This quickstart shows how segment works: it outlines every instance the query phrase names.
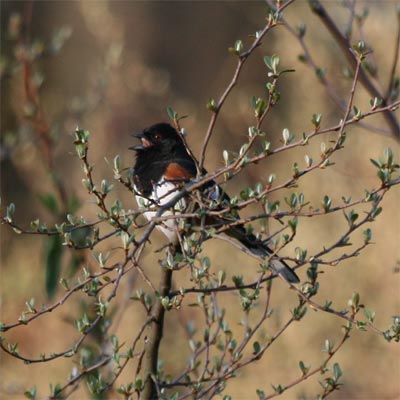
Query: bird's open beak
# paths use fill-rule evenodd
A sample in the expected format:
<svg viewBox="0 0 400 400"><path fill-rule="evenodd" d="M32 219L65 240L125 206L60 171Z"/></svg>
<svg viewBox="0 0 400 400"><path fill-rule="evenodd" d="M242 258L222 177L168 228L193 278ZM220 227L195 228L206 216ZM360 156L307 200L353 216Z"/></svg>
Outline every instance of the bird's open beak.
<svg viewBox="0 0 400 400"><path fill-rule="evenodd" d="M129 149L134 150L142 150L153 145L152 144L149 140L147 140L144 133L143 132L139 132L131 135L132 136L141 140L141 145L137 145L129 147Z"/></svg>

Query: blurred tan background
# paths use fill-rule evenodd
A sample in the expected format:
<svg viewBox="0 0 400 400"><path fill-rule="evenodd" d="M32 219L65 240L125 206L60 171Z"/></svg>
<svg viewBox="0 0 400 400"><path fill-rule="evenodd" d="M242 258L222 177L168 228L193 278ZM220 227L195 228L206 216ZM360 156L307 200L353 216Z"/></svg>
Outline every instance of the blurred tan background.
<svg viewBox="0 0 400 400"><path fill-rule="evenodd" d="M37 73L43 73L41 100L56 141L56 168L69 190L75 191L83 204L77 214L95 218L97 210L81 184L82 172L72 144L76 125L91 131L90 161L95 164L95 179L106 178L112 182L113 171L105 161L120 153L124 167L132 166L134 154L126 149L133 144L129 134L156 122L167 120L166 107L171 106L181 115L189 115L182 123L189 133L188 141L198 155L210 116L205 106L209 97L218 99L232 77L237 60L226 50L239 38L248 46L251 42L248 36L263 27L266 8L264 2L202 2L42 1L33 3L31 37L46 40L60 27L71 29L71 36L58 56L42 58L37 65ZM246 138L247 127L254 124L250 100L252 95L263 97L267 71L262 60L264 55L279 54L283 68L295 68L296 72L285 76L280 83L281 101L264 124L273 146L279 145L283 127L298 135L312 131L311 119L312 113L322 113L324 128L337 123L342 115L316 79L314 73L297 59L301 51L298 42L281 26L271 32L248 61L239 82L222 111L207 155L206 166L209 170L222 166L222 149L237 151ZM374 243L357 258L326 270L320 281L322 288L316 300L323 304L329 298L338 309L345 308L353 291L359 292L367 308L377 312L376 325L383 330L387 329L393 315L400 315L399 275L400 249L400 190L394 187L383 201L383 212L372 226ZM11 202L16 204L16 220L25 227L36 217L53 222L38 200L38 193L55 191L43 166L32 129L23 119L24 93L21 73L1 81L1 129L3 149L1 155L1 192L2 207ZM225 393L236 399L254 399L257 387L271 393L271 384L285 384L300 376L298 360L317 366L324 356L321 352L325 338L338 343L343 322L336 317L309 310L304 320L292 326L261 360L240 371L239 376L229 382ZM352 331L352 337L334 359L344 369L343 388L331 396L338 399L400 399L400 353L398 344L387 343L375 333ZM359 127L348 127L346 148L333 156L336 166L326 171L318 171L302 180L299 189L317 207L324 195L329 194L335 204L343 196L362 197L365 190L380 185L369 159L380 157L385 147L391 147L398 161L400 157L399 144L387 136L371 133ZM1 322L12 323L21 314L26 300L34 297L38 305L45 303L43 263L44 238L17 235L7 227L1 225ZM40 318L28 326L12 330L6 337L18 342L22 353L35 358L41 352L61 351L71 344L77 333L67 321L75 316L79 299L73 299L56 313ZM310 12L307 2L300 0L286 10L285 17L294 26L301 22L307 23L306 41L319 65L327 68L327 75L340 94L347 98L351 82L343 77L344 59L339 49L318 19ZM23 398L23 391L37 383L40 395L47 395L49 382L65 382L71 367L70 359L61 359L49 364L26 365L1 353L0 398ZM357 12L368 6L370 15L363 26L367 41L373 47L379 75L385 85L392 64L397 25L394 1L357 1ZM275 172L279 183L290 175L293 161L303 165L305 153L318 160L321 141L329 142L330 136L319 136L308 147L287 152L246 169L227 187L231 195ZM190 320L201 326L201 315L184 306L180 313L173 311L167 315L167 330L160 354L172 371L180 371L189 353L184 326ZM301 222L296 240L284 251L291 256L296 245L307 248L310 254L333 242L346 227L342 215ZM249 282L256 277L257 264L225 243L214 241L205 246L214 271L225 269L229 277L242 273ZM142 284L141 279L127 278L126 290L118 301L126 308L116 331L122 341L130 342L142 317L135 306L123 300ZM265 326L266 334L272 334L296 303L296 295L288 292L282 283L277 283L273 295L274 316ZM8 20L13 13L23 13L28 3L5 1L1 3L2 55L11 59L13 50L7 36ZM318 382L325 376L316 376L280 396L284 399L313 398L320 390ZM335 1L324 1L325 5L342 30L349 19L348 10ZM234 309L240 302L232 293L220 301L228 307L232 329L241 332ZM160 255L153 256L149 247L143 264L153 280L157 283L157 268L151 268ZM119 197L126 208L134 207L131 194L117 184L112 197ZM362 111L369 110L369 95L359 86L355 102ZM189 282L183 271L176 274L176 287ZM387 129L382 117L373 117L366 122ZM128 382L134 369L129 367L118 383ZM71 398L82 399L89 395L84 389L73 394ZM156 233L152 247L159 248L164 239ZM283 203L290 190L275 195ZM363 234L357 231L353 242L360 243ZM355 30L353 42L361 38Z"/></svg>

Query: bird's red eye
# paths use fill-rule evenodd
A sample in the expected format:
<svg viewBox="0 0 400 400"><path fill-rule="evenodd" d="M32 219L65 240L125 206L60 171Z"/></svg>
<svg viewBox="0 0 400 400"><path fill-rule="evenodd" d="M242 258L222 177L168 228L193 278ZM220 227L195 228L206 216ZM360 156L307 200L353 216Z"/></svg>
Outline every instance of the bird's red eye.
<svg viewBox="0 0 400 400"><path fill-rule="evenodd" d="M155 134L155 139L156 141L160 141L162 138L161 134L157 134L159 133Z"/></svg>

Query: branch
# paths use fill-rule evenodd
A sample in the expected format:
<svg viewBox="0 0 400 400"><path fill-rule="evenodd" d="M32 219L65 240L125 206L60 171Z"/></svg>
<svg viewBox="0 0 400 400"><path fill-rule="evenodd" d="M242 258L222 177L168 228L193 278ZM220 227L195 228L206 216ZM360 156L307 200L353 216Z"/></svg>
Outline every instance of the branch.
<svg viewBox="0 0 400 400"><path fill-rule="evenodd" d="M312 370L305 374L301 377L284 386L285 387L285 391L297 385L312 376L319 372L322 373L326 370L326 366L327 364L339 350L350 337L350 329L345 327L345 331L341 340L336 347L329 352L327 357L321 365ZM273 398L281 394L276 392L268 396L264 397L265 400Z"/></svg>
<svg viewBox="0 0 400 400"><path fill-rule="evenodd" d="M314 71L319 81L324 87L330 97L340 110L345 111L346 106L343 100L336 91L335 89L323 73L320 74L317 72L321 70L312 56L310 51L305 42L303 35L301 35L289 24L288 20L283 17L281 17L282 22L286 28L298 41L303 51L305 59L306 64ZM368 130L372 132L377 133L384 135L390 135L390 131L368 124L363 121L359 121L359 125ZM270 7L274 7L272 0L267 0L267 2ZM352 20L352 16L351 15L349 25ZM351 13L355 12L353 9Z"/></svg>
<svg viewBox="0 0 400 400"><path fill-rule="evenodd" d="M243 53L239 54L236 69L232 78L232 79L223 93L214 109L206 134L201 151L199 166L201 171L204 164L206 150L214 128L219 113L226 99L237 82L242 69L247 59L257 47L261 45L261 41L270 30L275 27L278 23L277 19L270 14L267 25L264 28L258 35L249 49ZM275 16L278 16L289 5L295 1L293 0L289 0L275 10Z"/></svg>
<svg viewBox="0 0 400 400"><path fill-rule="evenodd" d="M324 24L341 49L353 70L356 70L357 61L350 49L351 47L348 41L342 34L339 29L321 4L319 0L308 0L312 11L319 16L321 20ZM384 105L386 105L388 100L384 95L379 92L368 77L365 71L362 68L359 73L360 77L360 81L373 98L383 98ZM385 112L383 115L392 132L393 137L400 142L400 128L399 123L393 114L389 112Z"/></svg>
<svg viewBox="0 0 400 400"><path fill-rule="evenodd" d="M394 58L391 70L386 94L385 98L386 98L388 102L391 98L391 92L393 88L395 77L397 65L399 61L400 41L400 11L398 11L397 35L396 39L395 44Z"/></svg>
<svg viewBox="0 0 400 400"><path fill-rule="evenodd" d="M161 274L159 298L157 298L151 314L151 321L148 326L149 330L149 334L145 341L143 364L143 374L144 388L140 393L139 400L146 400L158 398L157 388L152 377L157 375L157 368L159 347L163 334L165 309L162 303L163 298L168 297L171 289L172 275L172 270L165 268L161 268Z"/></svg>

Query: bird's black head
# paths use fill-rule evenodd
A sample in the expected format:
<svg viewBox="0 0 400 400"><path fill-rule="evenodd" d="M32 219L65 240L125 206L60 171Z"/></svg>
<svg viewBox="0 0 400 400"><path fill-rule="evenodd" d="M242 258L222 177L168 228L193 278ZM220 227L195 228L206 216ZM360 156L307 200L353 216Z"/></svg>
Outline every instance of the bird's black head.
<svg viewBox="0 0 400 400"><path fill-rule="evenodd" d="M141 145L133 146L129 148L138 152L154 151L155 149L162 150L163 153L167 152L174 151L178 148L184 148L183 142L176 129L167 123L157 123L145 129L141 132L131 135L141 140Z"/></svg>
<svg viewBox="0 0 400 400"><path fill-rule="evenodd" d="M134 182L139 191L145 195L149 195L153 188L154 183L158 182L165 173L170 163L183 162L191 172L196 173L196 168L194 163L187 151L183 141L177 131L170 125L166 123L159 123L149 127L138 133L131 135L141 140L141 144L129 148L136 151L136 162L134 166Z"/></svg>

